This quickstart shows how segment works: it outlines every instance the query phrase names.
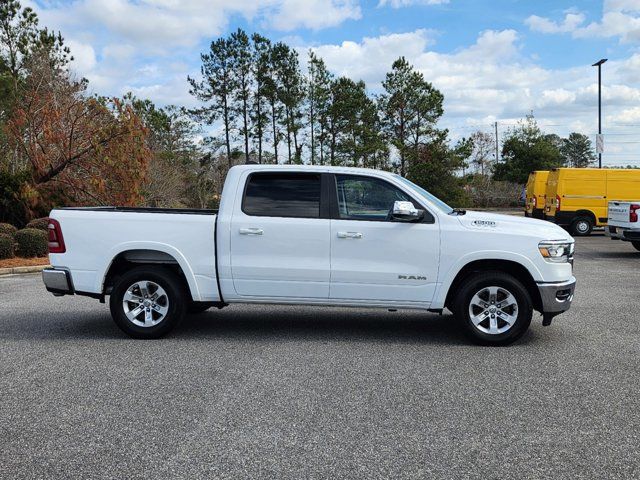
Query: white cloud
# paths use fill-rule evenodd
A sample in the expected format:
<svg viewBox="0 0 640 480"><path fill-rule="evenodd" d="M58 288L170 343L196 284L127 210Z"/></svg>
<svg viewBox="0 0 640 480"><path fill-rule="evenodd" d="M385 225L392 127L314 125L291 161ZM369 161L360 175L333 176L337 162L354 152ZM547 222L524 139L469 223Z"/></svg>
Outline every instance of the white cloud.
<svg viewBox="0 0 640 480"><path fill-rule="evenodd" d="M470 61L478 61L476 60L503 62L513 58L517 54L518 50L516 43L518 39L517 31L509 29L500 31L488 30L481 32L475 44L460 52L460 56L464 57L468 57Z"/></svg>
<svg viewBox="0 0 640 480"><path fill-rule="evenodd" d="M228 25L229 17L239 15L248 20L256 20L277 30L288 31L298 28L319 29L336 26L346 20L361 18L361 12L358 0L140 0L76 0L70 4L46 4L40 7L31 0L30 4L36 9L43 23L64 31L77 30L91 30L88 35L96 36L101 29L130 43L150 48L154 51L167 51L174 47L189 47L195 45L203 39L220 35Z"/></svg>
<svg viewBox="0 0 640 480"><path fill-rule="evenodd" d="M381 81L381 72L390 67L393 61L400 56L404 56L410 59L415 58L423 54L427 46L433 43L431 30L420 29L409 33L391 34L378 37L365 37L361 42L345 41L338 45L324 45L312 48L324 60L336 74L364 80L368 83ZM299 49L301 55L305 54L303 49Z"/></svg>
<svg viewBox="0 0 640 480"><path fill-rule="evenodd" d="M613 11L609 12L605 12L600 22L594 22L582 28L576 29L573 33L574 37L579 38L601 37L605 38L618 37L622 43L633 43L640 42L640 15L634 15L619 11Z"/></svg>
<svg viewBox="0 0 640 480"><path fill-rule="evenodd" d="M300 27L316 30L336 26L347 20L356 20L361 18L361 11L358 2L354 0L283 0L267 14L267 23L278 30L287 31Z"/></svg>
<svg viewBox="0 0 640 480"><path fill-rule="evenodd" d="M544 108L551 105L555 106L570 105L575 101L576 97L576 93L562 88L554 89L544 90L541 95L537 103L538 108Z"/></svg>
<svg viewBox="0 0 640 480"><path fill-rule="evenodd" d="M67 39L65 42L72 52L73 59L72 66L80 72L90 72L97 64L95 52L92 46L72 39Z"/></svg>
<svg viewBox="0 0 640 480"><path fill-rule="evenodd" d="M498 119L501 133L532 111L545 131L562 135L575 131L594 136L597 126L597 87L594 69L589 66L576 68L552 69L543 68L520 54L518 34L511 30L482 32L473 44L450 53L436 52L430 49L431 39L427 31L419 30L402 34L394 34L364 39L360 42L346 42L336 45L321 45L314 48L334 73L357 79L363 78L373 93L381 93L381 82L397 56L403 56L445 95L444 115L440 125L451 128L453 138L468 135L476 129L492 130L491 124ZM608 62L603 101L606 114L605 131L614 132L617 125L634 120L640 111L640 85L626 80L640 77L640 53L625 60ZM627 162L628 156L612 156L610 162ZM614 138L608 140L608 151L612 152ZM620 152L629 152L628 145Z"/></svg>
<svg viewBox="0 0 640 480"><path fill-rule="evenodd" d="M625 109L617 115L615 117L611 116L607 116L607 119L611 122L627 123L631 123L640 121L640 107L632 107L634 108Z"/></svg>
<svg viewBox="0 0 640 480"><path fill-rule="evenodd" d="M421 5L435 5L448 4L451 0L380 0L378 6L380 7L389 6L393 8L398 8L410 6Z"/></svg>
<svg viewBox="0 0 640 480"><path fill-rule="evenodd" d="M197 74L200 49L203 43L222 35L228 30L230 17L239 16L256 25L285 32L298 28L314 30L336 26L347 20L361 18L359 0L72 0L68 2L23 0L23 5L32 7L38 14L41 24L63 33L74 57L72 67L77 74L89 79L91 92L107 95L121 95L129 91L148 97L160 104L175 103L193 105L194 100L188 93L187 75Z"/></svg>
<svg viewBox="0 0 640 480"><path fill-rule="evenodd" d="M532 15L525 20L525 23L531 30L543 33L566 33L575 31L577 27L584 23L585 19L584 14L578 13L567 13L564 18L563 22L559 23L536 15Z"/></svg>
<svg viewBox="0 0 640 480"><path fill-rule="evenodd" d="M636 12L640 12L640 2L637 0L605 0L604 7L604 11L621 11Z"/></svg>
<svg viewBox="0 0 640 480"><path fill-rule="evenodd" d="M640 0L605 0L601 21L592 22L586 25L584 23L586 18L583 14L574 12L567 12L562 22L557 22L545 17L532 15L525 20L525 24L533 31L544 33L570 33L575 38L590 38L594 37L607 38L619 38L621 43L635 43L640 42Z"/></svg>

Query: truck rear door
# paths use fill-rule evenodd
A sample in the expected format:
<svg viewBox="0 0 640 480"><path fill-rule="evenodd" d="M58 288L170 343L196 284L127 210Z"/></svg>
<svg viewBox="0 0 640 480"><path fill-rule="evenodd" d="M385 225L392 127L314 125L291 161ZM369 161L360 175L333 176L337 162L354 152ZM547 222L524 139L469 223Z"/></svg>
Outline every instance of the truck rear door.
<svg viewBox="0 0 640 480"><path fill-rule="evenodd" d="M330 219L321 212L322 173L290 172L248 172L241 180L244 190L240 204L234 208L230 231L230 261L234 288L238 296L302 298L328 298L330 274Z"/></svg>

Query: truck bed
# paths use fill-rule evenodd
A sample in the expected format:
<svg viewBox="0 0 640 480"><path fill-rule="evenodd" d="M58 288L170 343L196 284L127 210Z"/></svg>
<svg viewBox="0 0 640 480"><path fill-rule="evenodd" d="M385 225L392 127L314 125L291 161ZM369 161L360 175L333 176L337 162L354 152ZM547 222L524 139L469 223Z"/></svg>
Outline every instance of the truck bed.
<svg viewBox="0 0 640 480"><path fill-rule="evenodd" d="M170 259L181 266L193 296L193 300L211 302L220 300L217 284L215 246L216 210L115 207L72 207L54 209L49 216L60 222L66 253L50 253L50 262L55 267L64 267L71 272L76 292L101 294L105 275L125 251L130 261L156 254L161 255L163 260Z"/></svg>

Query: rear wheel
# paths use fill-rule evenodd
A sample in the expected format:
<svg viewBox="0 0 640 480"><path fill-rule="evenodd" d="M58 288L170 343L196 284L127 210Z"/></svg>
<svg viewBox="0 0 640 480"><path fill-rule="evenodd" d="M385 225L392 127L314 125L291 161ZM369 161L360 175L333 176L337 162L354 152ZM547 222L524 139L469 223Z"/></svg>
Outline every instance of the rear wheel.
<svg viewBox="0 0 640 480"><path fill-rule="evenodd" d="M525 287L514 277L508 274L496 271L476 274L468 277L455 299L453 305L453 310L456 317L461 323L469 337L475 342L480 344L497 346L510 344L520 338L527 330L531 322L533 311L531 297Z"/></svg>
<svg viewBox="0 0 640 480"><path fill-rule="evenodd" d="M133 269L122 276L114 287L110 297L110 308L113 319L119 328L132 337L143 339L159 338L165 335L175 327L184 317L186 309L186 293L182 282L171 270L161 267L152 267L144 266Z"/></svg>
<svg viewBox="0 0 640 480"><path fill-rule="evenodd" d="M635 242L631 242L633 246L636 250L640 251L640 241L633 241Z"/></svg>
<svg viewBox="0 0 640 480"><path fill-rule="evenodd" d="M590 235L593 229L593 221L588 217L577 217L572 223L570 229L571 233L576 236L586 236Z"/></svg>

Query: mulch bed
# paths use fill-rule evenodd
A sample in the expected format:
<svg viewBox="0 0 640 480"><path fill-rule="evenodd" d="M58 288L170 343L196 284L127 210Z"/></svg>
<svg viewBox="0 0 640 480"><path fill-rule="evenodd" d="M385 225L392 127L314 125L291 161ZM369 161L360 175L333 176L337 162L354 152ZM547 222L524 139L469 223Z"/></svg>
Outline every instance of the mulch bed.
<svg viewBox="0 0 640 480"><path fill-rule="evenodd" d="M0 259L0 268L12 268L16 267L29 266L48 265L49 261L48 257L24 258L18 257L7 259Z"/></svg>

